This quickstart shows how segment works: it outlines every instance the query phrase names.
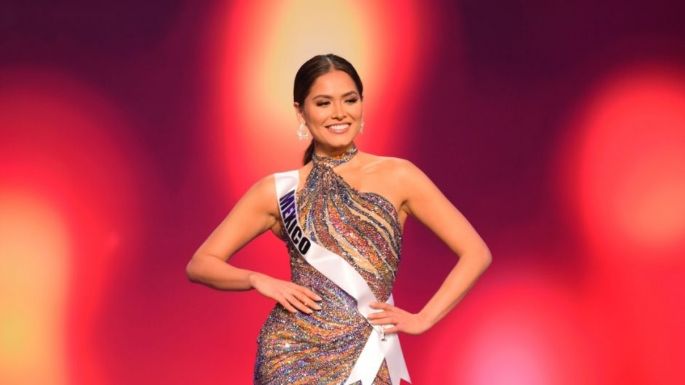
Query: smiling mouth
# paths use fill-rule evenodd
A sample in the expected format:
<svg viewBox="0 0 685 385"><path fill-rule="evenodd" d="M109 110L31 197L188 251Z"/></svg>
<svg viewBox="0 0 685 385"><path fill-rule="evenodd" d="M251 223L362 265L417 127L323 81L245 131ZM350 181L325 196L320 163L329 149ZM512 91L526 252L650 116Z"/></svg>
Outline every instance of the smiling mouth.
<svg viewBox="0 0 685 385"><path fill-rule="evenodd" d="M346 131L350 126L350 123L342 123L340 124L335 124L326 126L329 130L335 133L342 133Z"/></svg>

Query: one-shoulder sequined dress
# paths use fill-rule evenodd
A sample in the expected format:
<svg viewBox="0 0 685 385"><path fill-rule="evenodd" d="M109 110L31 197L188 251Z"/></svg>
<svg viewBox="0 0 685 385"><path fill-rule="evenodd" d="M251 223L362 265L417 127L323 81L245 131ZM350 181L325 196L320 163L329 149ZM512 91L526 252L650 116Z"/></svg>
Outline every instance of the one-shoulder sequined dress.
<svg viewBox="0 0 685 385"><path fill-rule="evenodd" d="M308 263L293 246L291 241L285 236L290 261L292 281L312 290L322 298L321 309L308 314L302 312L292 313L277 303L259 332L257 355L254 368L254 385L341 385L346 381L373 328L369 322L356 308L356 300ZM354 145L350 150L337 158L313 156L313 166L302 189L296 193L297 215L304 232L312 241L341 256L363 277L378 300L385 302L391 294L399 263L402 235L396 209L390 201L375 192L359 192L333 170L336 166L349 160L358 152ZM391 385L387 363L384 359L372 385Z"/></svg>

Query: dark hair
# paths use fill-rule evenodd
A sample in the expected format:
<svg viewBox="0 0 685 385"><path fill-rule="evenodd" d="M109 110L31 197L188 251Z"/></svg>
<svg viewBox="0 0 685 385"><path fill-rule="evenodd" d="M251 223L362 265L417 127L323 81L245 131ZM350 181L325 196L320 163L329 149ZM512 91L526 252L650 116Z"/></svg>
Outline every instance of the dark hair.
<svg viewBox="0 0 685 385"><path fill-rule="evenodd" d="M304 101L309 92L312 85L318 77L328 72L339 70L346 72L352 79L356 86L360 99L363 99L363 87L362 82L357 72L350 62L343 58L334 54L326 54L324 55L317 55L306 61L298 70L295 77L293 94L294 101L298 103L300 109L304 110ZM304 165L311 160L314 150L314 139L312 139L304 154L303 161Z"/></svg>

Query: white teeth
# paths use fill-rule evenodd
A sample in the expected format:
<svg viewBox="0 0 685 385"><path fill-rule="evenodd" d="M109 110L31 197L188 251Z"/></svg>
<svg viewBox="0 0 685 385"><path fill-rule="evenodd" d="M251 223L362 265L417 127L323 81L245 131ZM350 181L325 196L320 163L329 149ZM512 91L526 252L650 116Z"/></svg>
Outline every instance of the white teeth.
<svg viewBox="0 0 685 385"><path fill-rule="evenodd" d="M349 128L349 124L335 124L337 125L333 125L329 126L329 129L335 132L343 132L348 126Z"/></svg>

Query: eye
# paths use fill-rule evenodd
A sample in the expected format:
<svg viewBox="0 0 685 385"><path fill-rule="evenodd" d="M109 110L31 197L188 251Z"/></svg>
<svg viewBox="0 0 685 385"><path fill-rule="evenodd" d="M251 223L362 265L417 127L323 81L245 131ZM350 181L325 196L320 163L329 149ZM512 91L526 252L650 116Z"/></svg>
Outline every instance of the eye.
<svg viewBox="0 0 685 385"><path fill-rule="evenodd" d="M353 98L346 101L351 104L352 104L357 102L358 100L357 98Z"/></svg>
<svg viewBox="0 0 685 385"><path fill-rule="evenodd" d="M317 102L316 106L317 105L318 106L322 106L327 105L330 103L326 101L321 101L323 102Z"/></svg>

